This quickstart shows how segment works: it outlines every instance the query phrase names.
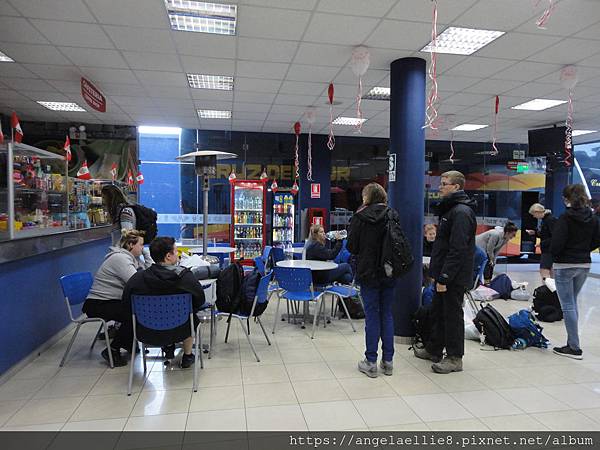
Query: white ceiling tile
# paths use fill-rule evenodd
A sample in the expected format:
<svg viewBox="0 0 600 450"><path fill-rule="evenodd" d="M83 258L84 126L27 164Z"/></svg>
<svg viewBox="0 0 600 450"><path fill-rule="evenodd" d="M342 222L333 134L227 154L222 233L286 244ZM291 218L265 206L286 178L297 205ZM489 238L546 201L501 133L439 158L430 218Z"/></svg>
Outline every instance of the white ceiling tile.
<svg viewBox="0 0 600 450"><path fill-rule="evenodd" d="M189 73L203 74L224 75L233 76L235 69L235 60L231 59L224 59L200 57L187 55L180 55L181 62L184 72Z"/></svg>
<svg viewBox="0 0 600 450"><path fill-rule="evenodd" d="M277 96L274 101L274 105L284 105L303 106L303 107L315 104L319 98L319 93L314 92L310 94L301 95L295 94L284 94L282 89L280 93Z"/></svg>
<svg viewBox="0 0 600 450"><path fill-rule="evenodd" d="M119 52L115 50L69 47L59 47L59 50L77 66L100 67L127 68L126 63Z"/></svg>
<svg viewBox="0 0 600 450"><path fill-rule="evenodd" d="M2 82L10 88L14 89L28 96L28 92L41 91L52 92L56 90L46 82L42 80L29 78L2 78Z"/></svg>
<svg viewBox="0 0 600 450"><path fill-rule="evenodd" d="M335 67L331 67L297 64L292 64L285 80L294 81L317 82L328 83L333 80L339 71L339 68Z"/></svg>
<svg viewBox="0 0 600 450"><path fill-rule="evenodd" d="M82 67L81 69L83 73L90 81L100 83L108 83L131 84L138 84L138 82L133 72L134 71L123 69L95 68Z"/></svg>
<svg viewBox="0 0 600 450"><path fill-rule="evenodd" d="M153 97L180 98L190 98L190 89L181 87L157 86L153 86L149 90Z"/></svg>
<svg viewBox="0 0 600 450"><path fill-rule="evenodd" d="M0 43L0 49L18 62L57 65L72 65L54 46L40 45L33 45L14 43Z"/></svg>
<svg viewBox="0 0 600 450"><path fill-rule="evenodd" d="M535 80L555 71L561 67L557 65L531 62L523 61L525 62L520 62L510 67L491 76L493 78L520 81L530 81Z"/></svg>
<svg viewBox="0 0 600 450"><path fill-rule="evenodd" d="M167 109L172 108L170 109L194 108L194 101L188 98L186 99L174 99L155 97L148 98L157 106L163 109Z"/></svg>
<svg viewBox="0 0 600 450"><path fill-rule="evenodd" d="M577 66L583 66L600 67L600 54L596 54L579 62Z"/></svg>
<svg viewBox="0 0 600 450"><path fill-rule="evenodd" d="M461 76L441 75L438 80L438 86L440 90L445 91L449 91L454 92L461 91L481 81L481 79Z"/></svg>
<svg viewBox="0 0 600 450"><path fill-rule="evenodd" d="M261 92L274 93L278 92L282 81L276 80L267 80L252 78L248 78L238 77L235 81L235 89L240 91Z"/></svg>
<svg viewBox="0 0 600 450"><path fill-rule="evenodd" d="M366 42L366 46L373 47L392 49L409 50L417 51L424 47L431 39L431 24L390 20L383 20Z"/></svg>
<svg viewBox="0 0 600 450"><path fill-rule="evenodd" d="M169 21L164 2L160 0L153 1L143 0L129 0L125 3L121 0L86 0L88 5L100 23L106 24L123 25L134 27L146 27L169 28Z"/></svg>
<svg viewBox="0 0 600 450"><path fill-rule="evenodd" d="M310 13L305 11L255 7L251 6L244 6L239 8L238 13L237 32L239 36L273 39L299 40L302 36L310 17Z"/></svg>
<svg viewBox="0 0 600 450"><path fill-rule="evenodd" d="M198 100L224 101L228 102L232 102L234 94L232 91L215 90L201 89L190 89L191 95L193 99ZM236 95L238 94L236 91Z"/></svg>
<svg viewBox="0 0 600 450"><path fill-rule="evenodd" d="M233 117L237 120L257 120L263 121L265 120L267 116L267 112L256 112L236 111L234 107Z"/></svg>
<svg viewBox="0 0 600 450"><path fill-rule="evenodd" d="M2 1L1 3L0 1L0 15L5 16L18 16L20 15L19 11L18 11L6 1Z"/></svg>
<svg viewBox="0 0 600 450"><path fill-rule="evenodd" d="M282 94L286 94L305 95L313 97L321 93L326 86L322 83L299 82L295 81L284 81L281 86L279 93Z"/></svg>
<svg viewBox="0 0 600 450"><path fill-rule="evenodd" d="M113 101L117 104L121 106L141 106L150 107L154 105L153 100L148 97L138 97L126 96L117 96L111 97Z"/></svg>
<svg viewBox="0 0 600 450"><path fill-rule="evenodd" d="M560 36L569 36L577 33L598 22L600 17L600 2L593 0L561 0L548 21L545 30L537 28L536 24L536 20L542 13L537 14L534 20L529 20L516 30L519 31ZM545 7L541 6L542 12Z"/></svg>
<svg viewBox="0 0 600 450"><path fill-rule="evenodd" d="M293 41L281 41L240 37L238 40L238 57L245 60L283 62L291 62L298 46L298 43ZM268 48L268 52L264 51Z"/></svg>
<svg viewBox="0 0 600 450"><path fill-rule="evenodd" d="M338 67L346 64L350 59L352 50L351 46L332 45L315 43L301 42L298 49L293 63L302 64L328 66Z"/></svg>
<svg viewBox="0 0 600 450"><path fill-rule="evenodd" d="M48 43L47 39L32 26L28 21L23 18L17 17L0 17L0 40L8 42L36 44L46 44ZM14 55L13 59L17 59Z"/></svg>
<svg viewBox="0 0 600 450"><path fill-rule="evenodd" d="M262 107L264 103L270 105L273 101L276 95L275 93L262 93L248 92L244 92L234 91L235 102L240 102L253 103L257 105L257 107Z"/></svg>
<svg viewBox="0 0 600 450"><path fill-rule="evenodd" d="M600 40L600 22L599 22L595 24L578 33L573 36L577 38L587 39L591 39Z"/></svg>
<svg viewBox="0 0 600 450"><path fill-rule="evenodd" d="M232 36L215 35L204 33L187 32L177 31L171 31L170 33L175 44L177 51L182 55L187 55L208 57L217 58L236 58L236 45L235 47L236 38Z"/></svg>
<svg viewBox="0 0 600 450"><path fill-rule="evenodd" d="M111 96L125 95L128 96L146 96L146 90L142 86L138 85L127 84L111 83L102 83L101 86L94 84L105 94Z"/></svg>
<svg viewBox="0 0 600 450"><path fill-rule="evenodd" d="M404 50L395 50L375 48L370 48L370 62L369 69L379 69L390 70L390 66L393 61L403 58L411 56L412 51ZM438 56L438 64L440 63L440 59Z"/></svg>
<svg viewBox="0 0 600 450"><path fill-rule="evenodd" d="M363 99L362 102L362 109L366 111L372 112L381 111L386 114L390 107L390 101L373 100L369 100Z"/></svg>
<svg viewBox="0 0 600 450"><path fill-rule="evenodd" d="M54 0L50 1L36 0L13 0L12 2L17 9L26 17L61 20L68 21L80 21L95 22L95 20L81 0Z"/></svg>
<svg viewBox="0 0 600 450"><path fill-rule="evenodd" d="M502 0L501 7L496 0L481 0L469 8L459 17L454 21L453 25L465 27L491 30L508 31L513 29L531 18L535 17L536 12L532 7L532 3L519 0Z"/></svg>
<svg viewBox="0 0 600 450"><path fill-rule="evenodd" d="M490 76L503 70L515 64L515 61L476 57L472 56L464 59L461 63L456 65L447 71L444 72L444 75L462 76L472 76L475 74L480 77L483 78Z"/></svg>
<svg viewBox="0 0 600 450"><path fill-rule="evenodd" d="M164 30L147 28L134 28L108 25L104 25L103 28L113 41L116 47L123 50L155 52L173 53L175 49L170 38L170 34L168 30ZM184 33L187 34L199 34L197 33Z"/></svg>
<svg viewBox="0 0 600 450"><path fill-rule="evenodd" d="M188 83L186 75L180 72L150 71L135 70L135 74L141 83L146 86L157 86L180 87L182 88L188 86Z"/></svg>
<svg viewBox="0 0 600 450"><path fill-rule="evenodd" d="M317 2L317 0L303 0L301 3L296 0L240 0L237 2L243 5L247 5L260 6L280 8L295 9L304 10L312 10Z"/></svg>
<svg viewBox="0 0 600 450"><path fill-rule="evenodd" d="M388 18L401 20L425 22L431 24L433 12L433 2L416 2L413 0L399 0L394 8L388 13ZM445 2L438 5L438 23L450 23L465 11L466 11L479 0L454 0L451 2Z"/></svg>
<svg viewBox="0 0 600 450"><path fill-rule="evenodd" d="M559 42L544 50L531 55L528 59L532 61L561 64L575 64L593 55L597 54L600 50L600 43L595 41L568 38Z"/></svg>
<svg viewBox="0 0 600 450"><path fill-rule="evenodd" d="M73 22L62 22L46 20L31 20L32 24L54 45L62 46L83 47L113 49L112 43L99 25L87 23Z"/></svg>
<svg viewBox="0 0 600 450"><path fill-rule="evenodd" d="M363 88L367 89L366 88L371 85L379 85L379 82L383 79L388 75L389 71L372 69L368 69L366 73L362 77ZM348 84L356 84L358 87L358 77L353 73L351 69L345 68L337 75L334 81L335 83Z"/></svg>
<svg viewBox="0 0 600 450"><path fill-rule="evenodd" d="M0 78L9 77L37 78L36 74L27 69L26 65L22 65L17 63L0 63Z"/></svg>
<svg viewBox="0 0 600 450"><path fill-rule="evenodd" d="M465 92L474 93L496 95L502 94L510 90L523 85L523 82L519 81L503 80L497 80L485 79L480 82L465 89Z"/></svg>
<svg viewBox="0 0 600 450"><path fill-rule="evenodd" d="M266 104L248 103L235 101L233 105L233 111L240 112L245 112L268 113L271 108L271 104Z"/></svg>
<svg viewBox="0 0 600 450"><path fill-rule="evenodd" d="M324 2L320 2L317 7L317 11L329 13L353 15L364 17L382 17L393 7L397 0L379 0L375 2L371 2L367 8L363 0L329 0Z"/></svg>
<svg viewBox="0 0 600 450"><path fill-rule="evenodd" d="M476 52L477 56L518 60L527 58L554 44L561 39L557 37L535 34L529 34L509 32L487 46Z"/></svg>
<svg viewBox="0 0 600 450"><path fill-rule="evenodd" d="M236 120L235 117L232 121L233 126L241 128L242 130L253 131L259 131L262 126L264 122L264 120Z"/></svg>
<svg viewBox="0 0 600 450"><path fill-rule="evenodd" d="M556 86L552 84L534 83L528 83L511 90L507 91L506 94L510 96L523 97L538 98L542 98L556 90Z"/></svg>
<svg viewBox="0 0 600 450"><path fill-rule="evenodd" d="M449 96L444 99L444 103L448 103L453 105L466 106L472 106L485 101L489 100L491 106L494 97L490 96L491 95L480 94L464 93L460 92L453 95Z"/></svg>
<svg viewBox="0 0 600 450"><path fill-rule="evenodd" d="M352 85L348 84L344 84L336 83L334 86L334 102L343 99L342 105L346 105L348 99L355 99L357 94L357 83ZM323 96L323 102L327 101L327 95L326 92ZM333 106L336 108L336 105Z"/></svg>
<svg viewBox="0 0 600 450"><path fill-rule="evenodd" d="M72 66L55 66L32 64L26 64L25 66L28 70L42 78L48 80L56 80L79 81L81 76L81 75L78 69Z"/></svg>
<svg viewBox="0 0 600 450"><path fill-rule="evenodd" d="M8 100L19 101L24 101L28 99L19 92L14 90L4 89L0 89L0 98L4 101Z"/></svg>
<svg viewBox="0 0 600 450"><path fill-rule="evenodd" d="M347 16L319 13L315 13L312 18L304 36L303 40L311 42L335 44L348 45L354 46L362 44L367 37L377 25L378 20L373 18L366 18L354 16ZM377 46L379 45L367 43L367 45Z"/></svg>
<svg viewBox="0 0 600 450"><path fill-rule="evenodd" d="M240 60L237 64L236 76L240 77L272 79L280 80L284 78L288 70L289 64L283 63L263 62L259 62Z"/></svg>
<svg viewBox="0 0 600 450"><path fill-rule="evenodd" d="M123 52L123 56L127 61L127 62L132 69L168 71L173 72L182 70L177 54L175 54L140 52Z"/></svg>
<svg viewBox="0 0 600 450"><path fill-rule="evenodd" d="M578 81L577 85L589 85L589 81L595 78L600 76L600 68L592 67L587 67L577 66L577 77ZM536 80L536 82L543 83L550 83L560 85L560 71L562 70L562 66L556 66L555 70L547 75Z"/></svg>

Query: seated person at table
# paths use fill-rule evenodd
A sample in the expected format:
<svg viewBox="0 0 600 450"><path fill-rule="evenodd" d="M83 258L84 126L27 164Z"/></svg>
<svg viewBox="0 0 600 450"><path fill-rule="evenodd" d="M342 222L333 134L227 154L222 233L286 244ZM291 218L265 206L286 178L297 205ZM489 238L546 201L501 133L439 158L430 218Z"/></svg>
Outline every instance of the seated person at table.
<svg viewBox="0 0 600 450"><path fill-rule="evenodd" d="M152 266L145 270L137 273L127 282L123 295L123 300L130 308L132 295L165 295L185 293L192 293L192 308L194 313L200 310L206 301L203 288L189 269L178 265L178 259L175 241L172 237L157 237L150 243L150 253L155 262ZM150 336L150 344L162 345L168 359L172 359L174 350L174 343L183 342L184 353L181 360L181 368L189 368L194 362L194 356L192 352L193 340L190 334L190 323L181 326L171 330L155 331L144 330L146 336ZM196 317L194 323L195 328L198 324Z"/></svg>
<svg viewBox="0 0 600 450"><path fill-rule="evenodd" d="M131 350L131 316L126 308L124 308L121 299L126 282L138 271L150 266L152 262L150 258L142 260L141 256L143 251L143 231L133 230L121 230L121 238L118 246L109 246L109 252L95 275L93 283L82 309L85 314L89 317L101 318L107 321L113 320L122 323L116 335L111 344L115 366L122 366L127 364L120 356L120 348ZM103 358L108 361L108 348L101 353Z"/></svg>
<svg viewBox="0 0 600 450"><path fill-rule="evenodd" d="M332 249L326 247L326 235L321 225L312 225L310 231L309 241L306 248L306 260L333 261L342 249L343 241L338 239ZM353 276L351 266L347 263L340 263L336 269L325 271L313 271L313 280L315 284L321 285L330 283L335 281L347 284L352 282Z"/></svg>
<svg viewBox="0 0 600 450"><path fill-rule="evenodd" d="M426 224L424 228L423 251L423 257L430 257L434 242L436 238L437 230L436 225L432 224Z"/></svg>

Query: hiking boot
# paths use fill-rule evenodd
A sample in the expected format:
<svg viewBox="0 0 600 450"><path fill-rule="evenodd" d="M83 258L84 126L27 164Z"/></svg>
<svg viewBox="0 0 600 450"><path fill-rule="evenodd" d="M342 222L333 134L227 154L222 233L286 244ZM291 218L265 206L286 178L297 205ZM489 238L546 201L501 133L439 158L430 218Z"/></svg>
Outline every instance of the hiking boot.
<svg viewBox="0 0 600 450"><path fill-rule="evenodd" d="M122 358L119 350L116 350L111 348L111 350L113 361L114 367L119 367L126 366L127 362ZM110 362L108 354L108 347L101 352L101 356L106 360L109 365L111 363Z"/></svg>
<svg viewBox="0 0 600 450"><path fill-rule="evenodd" d="M183 354L182 357L180 365L181 368L184 369L190 368L195 362L195 356L192 352L191 354Z"/></svg>
<svg viewBox="0 0 600 450"><path fill-rule="evenodd" d="M581 349L577 350L572 349L570 346L566 345L567 346L559 347L554 347L553 349L553 353L554 353L561 356L565 356L573 359L582 360L583 358L582 351Z"/></svg>
<svg viewBox="0 0 600 450"><path fill-rule="evenodd" d="M393 362L391 361L387 361L381 360L380 364L380 368L382 369L384 374L387 376L391 376L393 373Z"/></svg>
<svg viewBox="0 0 600 450"><path fill-rule="evenodd" d="M420 359L429 360L435 363L437 363L441 361L442 360L441 356L436 356L431 354L424 348L418 348L414 346L413 347L413 351L415 356Z"/></svg>
<svg viewBox="0 0 600 450"><path fill-rule="evenodd" d="M369 361L365 359L358 362L358 370L363 373L372 378L376 378L378 375L376 362L369 362Z"/></svg>
<svg viewBox="0 0 600 450"><path fill-rule="evenodd" d="M432 364L432 368L433 372L441 374L447 374L453 372L459 372L463 370L462 357L457 357L447 356L440 362Z"/></svg>

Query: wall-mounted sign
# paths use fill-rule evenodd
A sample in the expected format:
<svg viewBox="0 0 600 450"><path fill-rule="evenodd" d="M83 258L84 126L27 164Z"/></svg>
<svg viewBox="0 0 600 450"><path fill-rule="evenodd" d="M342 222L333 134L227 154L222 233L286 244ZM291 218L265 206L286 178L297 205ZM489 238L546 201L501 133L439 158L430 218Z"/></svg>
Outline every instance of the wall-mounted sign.
<svg viewBox="0 0 600 450"><path fill-rule="evenodd" d="M388 168L388 181L391 182L395 182L396 178L396 153L395 155L394 153L389 155Z"/></svg>
<svg viewBox="0 0 600 450"><path fill-rule="evenodd" d="M318 216L314 216L312 219L312 224L315 225L319 225L323 226L323 217Z"/></svg>
<svg viewBox="0 0 600 450"><path fill-rule="evenodd" d="M525 151L523 150L513 150L513 159L520 160L526 159L525 158Z"/></svg>
<svg viewBox="0 0 600 450"><path fill-rule="evenodd" d="M320 192L320 183L312 183L311 186L311 198L318 199L322 198L321 197Z"/></svg>
<svg viewBox="0 0 600 450"><path fill-rule="evenodd" d="M529 164L525 162L521 161L511 160L512 161L508 161L506 165L507 169L517 171L517 173L526 173L529 169Z"/></svg>
<svg viewBox="0 0 600 450"><path fill-rule="evenodd" d="M89 106L97 111L102 112L106 112L106 100L102 93L88 80L83 77L81 79L81 93L83 98Z"/></svg>

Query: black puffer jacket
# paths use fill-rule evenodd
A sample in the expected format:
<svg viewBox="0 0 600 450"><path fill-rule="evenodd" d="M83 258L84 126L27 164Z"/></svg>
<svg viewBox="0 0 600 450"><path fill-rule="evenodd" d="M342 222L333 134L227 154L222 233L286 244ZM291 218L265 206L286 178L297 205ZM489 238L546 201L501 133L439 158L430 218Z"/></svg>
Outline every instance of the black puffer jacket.
<svg viewBox="0 0 600 450"><path fill-rule="evenodd" d="M541 224L540 230L538 236L540 239L540 249L542 253L551 253L551 240L554 226L557 220L551 213L546 213L543 218Z"/></svg>
<svg viewBox="0 0 600 450"><path fill-rule="evenodd" d="M350 224L350 231L347 243L347 249L357 257L356 279L362 284L370 286L377 287L388 280L380 264L381 252L381 246L386 229L387 211L390 209L384 204L374 204L358 210L354 215ZM397 213L392 209L392 213L397 216Z"/></svg>
<svg viewBox="0 0 600 450"><path fill-rule="evenodd" d="M600 229L599 220L593 216L591 209L587 208L568 208L557 220L553 230L551 245L551 251L554 263L567 263L578 264L591 262L590 252L594 250L600 246Z"/></svg>
<svg viewBox="0 0 600 450"><path fill-rule="evenodd" d="M431 277L441 284L451 284L468 288L472 288L474 275L473 270L473 263L475 247L476 219L474 210L476 203L473 199L469 198L464 191L458 191L443 199L438 206L439 224L436 238L432 250L429 273Z"/></svg>

